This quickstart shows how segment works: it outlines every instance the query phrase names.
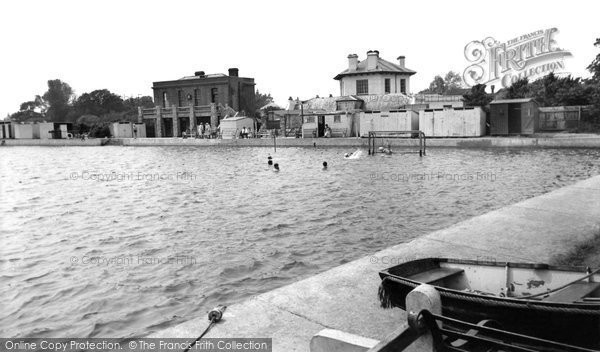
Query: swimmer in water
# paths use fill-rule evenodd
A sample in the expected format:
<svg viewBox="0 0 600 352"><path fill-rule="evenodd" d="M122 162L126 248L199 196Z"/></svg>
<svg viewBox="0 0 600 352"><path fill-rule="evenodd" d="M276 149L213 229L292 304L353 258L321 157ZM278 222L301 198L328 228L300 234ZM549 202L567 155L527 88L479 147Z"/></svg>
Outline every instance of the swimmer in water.
<svg viewBox="0 0 600 352"><path fill-rule="evenodd" d="M270 158L268 161L268 165L271 166L273 165L273 162Z"/></svg>
<svg viewBox="0 0 600 352"><path fill-rule="evenodd" d="M276 163L274 165L274 171L281 171L279 169L279 165L280 164Z"/></svg>
<svg viewBox="0 0 600 352"><path fill-rule="evenodd" d="M361 152L360 149L357 149L357 150L351 153L345 153L344 157L348 159L348 158L352 158L352 159L360 157Z"/></svg>
<svg viewBox="0 0 600 352"><path fill-rule="evenodd" d="M323 170L326 170L328 166L327 162L325 160L322 165L323 165Z"/></svg>
<svg viewBox="0 0 600 352"><path fill-rule="evenodd" d="M388 155L392 154L391 147L390 149L389 143L387 147L388 148L380 147L379 146L378 150L380 153L384 153L384 154Z"/></svg>

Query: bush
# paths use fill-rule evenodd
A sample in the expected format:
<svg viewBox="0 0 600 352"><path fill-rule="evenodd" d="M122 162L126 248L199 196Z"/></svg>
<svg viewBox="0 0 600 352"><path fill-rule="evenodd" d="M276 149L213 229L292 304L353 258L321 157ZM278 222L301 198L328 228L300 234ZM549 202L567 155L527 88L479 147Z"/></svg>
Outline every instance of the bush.
<svg viewBox="0 0 600 352"><path fill-rule="evenodd" d="M89 130L89 136L91 137L98 138L111 137L109 126L107 123L98 123L93 125L92 125Z"/></svg>

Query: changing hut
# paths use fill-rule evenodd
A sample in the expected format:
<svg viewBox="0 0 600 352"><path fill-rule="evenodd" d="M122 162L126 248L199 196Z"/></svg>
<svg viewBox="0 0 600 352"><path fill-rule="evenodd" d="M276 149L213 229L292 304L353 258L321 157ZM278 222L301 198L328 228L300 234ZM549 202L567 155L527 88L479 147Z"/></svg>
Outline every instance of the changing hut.
<svg viewBox="0 0 600 352"><path fill-rule="evenodd" d="M490 103L490 135L507 135L512 134L531 135L539 130L538 109L538 104L533 98L525 98L523 99L495 100Z"/></svg>
<svg viewBox="0 0 600 352"><path fill-rule="evenodd" d="M241 132L243 128L255 130L254 125L254 119L249 117L240 116L238 117L228 117L222 120L221 119L220 128L223 139L232 139L237 137L235 134Z"/></svg>

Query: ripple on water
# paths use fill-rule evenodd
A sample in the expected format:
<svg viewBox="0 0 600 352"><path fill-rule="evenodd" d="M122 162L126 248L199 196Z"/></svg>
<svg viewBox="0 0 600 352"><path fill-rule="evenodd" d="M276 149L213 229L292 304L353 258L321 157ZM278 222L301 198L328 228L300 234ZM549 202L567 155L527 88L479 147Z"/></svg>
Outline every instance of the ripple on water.
<svg viewBox="0 0 600 352"><path fill-rule="evenodd" d="M421 160L410 154L398 154L388 158L365 157L350 162L343 159L344 150L285 148L274 153L262 148L134 148L109 146L101 148L42 148L20 147L0 149L0 180L4 196L0 209L5 214L0 232L1 297L7 307L0 312L0 335L7 337L47 337L142 336L201 315L216 304L230 304L289 283L490 210L537 195L600 173L600 150L483 150L433 149ZM69 180L69 174L89 170L102 174L114 172L171 175L171 180L127 180L113 181ZM265 165L268 152L283 168L277 175ZM176 180L177 172L193 172L195 180ZM475 178L463 180L447 176L428 178L422 175L470 175ZM494 174L494 180L477 180L477 174ZM331 165L326 173L320 169L324 159ZM386 175L388 179L371 179L372 175ZM83 257L94 261L81 262Z"/></svg>

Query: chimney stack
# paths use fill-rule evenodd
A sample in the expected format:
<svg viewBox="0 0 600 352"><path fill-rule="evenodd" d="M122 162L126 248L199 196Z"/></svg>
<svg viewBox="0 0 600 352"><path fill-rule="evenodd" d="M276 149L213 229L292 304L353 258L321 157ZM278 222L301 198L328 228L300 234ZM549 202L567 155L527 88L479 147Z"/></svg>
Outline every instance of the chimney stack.
<svg viewBox="0 0 600 352"><path fill-rule="evenodd" d="M292 99L291 95L288 100L288 106L286 110L289 111L295 110L296 104L296 102Z"/></svg>
<svg viewBox="0 0 600 352"><path fill-rule="evenodd" d="M358 62L358 55L356 54L352 54L348 55L349 66L349 70L351 71L355 71L357 70Z"/></svg>
<svg viewBox="0 0 600 352"><path fill-rule="evenodd" d="M399 56L397 59L399 63L399 65L400 67L405 68L405 56Z"/></svg>
<svg viewBox="0 0 600 352"><path fill-rule="evenodd" d="M377 68L377 64L379 56L379 51L376 50L374 51L369 50L367 53L367 70L374 70Z"/></svg>
<svg viewBox="0 0 600 352"><path fill-rule="evenodd" d="M231 77L238 77L239 73L239 72L238 68L229 68L228 70L230 78Z"/></svg>

